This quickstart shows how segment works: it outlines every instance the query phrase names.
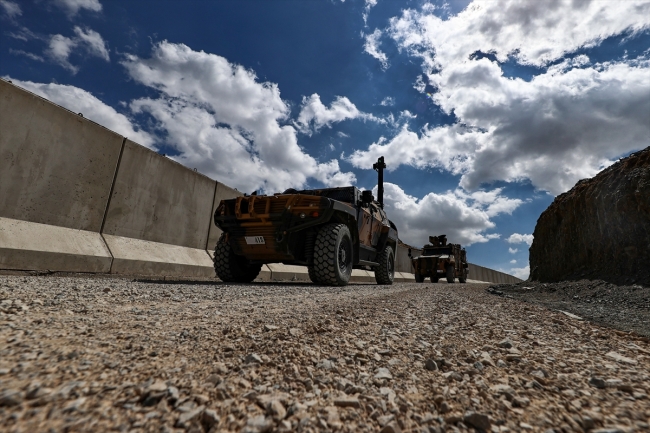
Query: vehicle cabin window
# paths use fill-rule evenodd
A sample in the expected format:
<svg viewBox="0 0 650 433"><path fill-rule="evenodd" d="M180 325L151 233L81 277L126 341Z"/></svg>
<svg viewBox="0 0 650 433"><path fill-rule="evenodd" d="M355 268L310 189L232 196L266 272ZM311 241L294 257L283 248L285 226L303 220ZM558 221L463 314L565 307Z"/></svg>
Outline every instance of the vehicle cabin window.
<svg viewBox="0 0 650 433"><path fill-rule="evenodd" d="M452 254L451 248L440 247L438 248L427 248L424 250L424 254L427 255L437 255L448 254Z"/></svg>

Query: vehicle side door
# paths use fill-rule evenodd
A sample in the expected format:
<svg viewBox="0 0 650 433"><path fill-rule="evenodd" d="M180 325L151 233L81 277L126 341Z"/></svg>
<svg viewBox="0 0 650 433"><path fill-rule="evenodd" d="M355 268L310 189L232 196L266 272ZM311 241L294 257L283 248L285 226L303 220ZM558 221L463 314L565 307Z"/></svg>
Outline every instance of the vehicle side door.
<svg viewBox="0 0 650 433"><path fill-rule="evenodd" d="M369 207L371 215L371 241L370 245L375 248L378 246L380 240L383 223L383 220L387 218L385 218L385 214L381 208L377 205L375 203L371 203Z"/></svg>
<svg viewBox="0 0 650 433"><path fill-rule="evenodd" d="M369 207L360 207L358 217L359 242L363 245L369 247L372 245L372 225L373 219L371 215Z"/></svg>

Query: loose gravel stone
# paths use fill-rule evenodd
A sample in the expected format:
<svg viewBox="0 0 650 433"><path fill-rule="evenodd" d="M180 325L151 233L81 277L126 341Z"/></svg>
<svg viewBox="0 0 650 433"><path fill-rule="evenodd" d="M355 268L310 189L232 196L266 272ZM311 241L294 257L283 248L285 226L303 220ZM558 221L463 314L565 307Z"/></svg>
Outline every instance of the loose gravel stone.
<svg viewBox="0 0 650 433"><path fill-rule="evenodd" d="M474 412L467 412L463 418L463 422L467 425L476 429L480 431L488 431L491 427L491 423L487 415Z"/></svg>
<svg viewBox="0 0 650 433"><path fill-rule="evenodd" d="M358 399L356 398L351 398L345 397L343 398L339 398L334 400L334 404L335 406L344 407L349 407L358 408L360 407L360 403Z"/></svg>
<svg viewBox="0 0 650 433"><path fill-rule="evenodd" d="M597 377L593 377L589 379L589 384L597 388L602 389L606 388L607 386L606 381L601 378Z"/></svg>
<svg viewBox="0 0 650 433"><path fill-rule="evenodd" d="M430 358L428 358L425 362L425 367L427 370L432 371L438 370L438 367L435 361Z"/></svg>
<svg viewBox="0 0 650 433"><path fill-rule="evenodd" d="M392 379L393 376L391 374L388 368L378 368L375 375L374 376L375 379Z"/></svg>
<svg viewBox="0 0 650 433"><path fill-rule="evenodd" d="M13 389L8 389L0 392L0 407L4 406L8 407L17 406L21 404L23 400L23 393L17 390Z"/></svg>
<svg viewBox="0 0 650 433"><path fill-rule="evenodd" d="M357 284L344 287L325 287L296 283L265 283L241 285L194 281L165 281L49 276L1 276L0 283L0 424L7 433L34 431L79 431L91 425L93 431L290 432L465 432L469 431L506 432L531 431L647 431L649 422L650 348L643 338L574 319L563 313L485 292L486 284Z"/></svg>

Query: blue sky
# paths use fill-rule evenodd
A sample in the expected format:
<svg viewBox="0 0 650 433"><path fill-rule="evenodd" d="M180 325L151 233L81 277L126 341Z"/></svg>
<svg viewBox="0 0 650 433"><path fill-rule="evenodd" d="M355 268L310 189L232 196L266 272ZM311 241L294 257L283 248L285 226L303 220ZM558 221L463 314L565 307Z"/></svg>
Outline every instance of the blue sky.
<svg viewBox="0 0 650 433"><path fill-rule="evenodd" d="M557 195L570 189L580 179L590 177L619 158L650 145L650 0L604 1L585 0L473 2L468 1L320 0L123 1L119 0L0 0L0 76L28 89L243 192L279 192L290 187L305 188L354 184L367 190L376 186L376 174L370 168L378 156L384 155L390 171L386 175L386 208L405 242L420 247L430 234L446 234L450 240L467 246L469 261L526 278L528 274L528 250L537 218Z"/></svg>

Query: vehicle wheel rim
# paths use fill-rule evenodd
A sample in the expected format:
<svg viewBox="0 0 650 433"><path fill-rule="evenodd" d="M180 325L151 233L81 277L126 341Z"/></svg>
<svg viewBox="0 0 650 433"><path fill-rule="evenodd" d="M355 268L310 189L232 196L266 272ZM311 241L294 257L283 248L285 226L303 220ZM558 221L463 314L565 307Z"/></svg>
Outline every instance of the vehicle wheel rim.
<svg viewBox="0 0 650 433"><path fill-rule="evenodd" d="M389 275L392 277L394 274L394 258L390 257L389 259L388 268Z"/></svg>
<svg viewBox="0 0 650 433"><path fill-rule="evenodd" d="M348 262L351 257L351 250L348 240L344 240L339 244L338 255L338 265L341 272L343 273L347 272L349 266Z"/></svg>

